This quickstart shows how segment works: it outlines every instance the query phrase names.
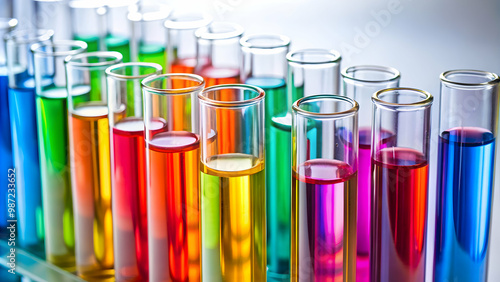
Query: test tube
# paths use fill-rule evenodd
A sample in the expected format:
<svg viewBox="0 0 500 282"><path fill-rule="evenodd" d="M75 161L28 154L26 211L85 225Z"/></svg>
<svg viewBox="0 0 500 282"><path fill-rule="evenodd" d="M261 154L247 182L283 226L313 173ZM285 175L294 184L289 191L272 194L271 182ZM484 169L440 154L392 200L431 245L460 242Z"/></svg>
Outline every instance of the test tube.
<svg viewBox="0 0 500 282"><path fill-rule="evenodd" d="M358 147L357 120L358 104L352 99L335 95L311 95L298 100L293 104L292 159L291 218L291 232L290 281L356 281L356 232L357 192L357 155Z"/></svg>
<svg viewBox="0 0 500 282"><path fill-rule="evenodd" d="M436 231L434 249L433 281L487 281L488 271L488 257L490 241L493 191L494 184L495 142L497 132L499 93L499 76L493 73L474 70L451 70L441 74L441 104L437 188Z"/></svg>
<svg viewBox="0 0 500 282"><path fill-rule="evenodd" d="M378 91L372 96L373 106L372 139L371 143L372 169L372 198L370 268L370 281L425 281L425 267L427 212L430 121L431 108L433 97L425 91L409 88L392 88Z"/></svg>
<svg viewBox="0 0 500 282"><path fill-rule="evenodd" d="M131 27L131 46L132 60L135 61L157 63L166 69L166 32L164 31L163 24L171 12L171 8L169 6L157 3L140 3L137 5L133 5L128 15L128 19Z"/></svg>
<svg viewBox="0 0 500 282"><path fill-rule="evenodd" d="M82 41L55 41L34 44L31 48L34 55L35 81L36 91L36 105L38 132L38 143L40 154L40 165L43 209L44 209L45 251L47 261L64 269L71 272L75 271L74 239L74 229L72 195L70 178L68 134L68 120L66 78L64 64L64 59L68 56L79 54L86 51L87 44Z"/></svg>
<svg viewBox="0 0 500 282"><path fill-rule="evenodd" d="M163 71L160 65L151 63L124 63L109 67L106 71L108 91L109 110L112 114L125 112L125 114L109 115L111 153L112 192L113 228L114 235L115 277L117 281L148 281L148 245L146 161L145 142L142 101L141 80L153 74L159 74ZM128 97L136 98L135 108L129 108Z"/></svg>
<svg viewBox="0 0 500 282"><path fill-rule="evenodd" d="M212 22L212 18L210 15L201 13L175 13L165 21L164 25L167 30L167 34L168 50L167 49L168 72L173 73L194 73L194 69L196 65L196 48L197 44L194 32L198 29L207 26Z"/></svg>
<svg viewBox="0 0 500 282"><path fill-rule="evenodd" d="M200 148L198 112L198 95L204 87L204 81L200 76L189 74L167 74L156 76L152 76L142 81L145 104L145 111L144 120L146 131L148 198L149 233L150 281L201 281L200 216L200 199L199 180ZM183 111L173 111L173 108L181 108Z"/></svg>
<svg viewBox="0 0 500 282"><path fill-rule="evenodd" d="M42 29L50 29L54 30L54 40L66 40L71 39L70 11L68 3L69 0L34 0L34 7L35 11L36 23L37 28Z"/></svg>
<svg viewBox="0 0 500 282"><path fill-rule="evenodd" d="M359 140L358 163L358 186L357 237L357 274L356 276L358 281L369 281L369 262L370 240L371 195L371 137L372 105L371 98L374 93L379 90L391 88L395 88L399 86L400 74L398 70L389 67L370 65L359 65L349 67L342 70L342 94L358 102L360 108L359 115ZM392 133L386 132L388 136Z"/></svg>
<svg viewBox="0 0 500 282"><path fill-rule="evenodd" d="M248 85L221 85L207 88L199 96L200 100L201 172L201 219L202 236L201 240L202 266L202 281L266 281L266 212L265 179L264 92L261 88ZM239 124L245 124L245 127L221 127L217 121L224 117L229 112L240 120ZM243 137L233 146L224 145L232 141L233 136L225 134L225 129ZM230 94L231 100L226 99L226 94Z"/></svg>
<svg viewBox="0 0 500 282"><path fill-rule="evenodd" d="M0 169L11 175L14 168L11 139L10 118L9 114L8 93L8 79L6 61L6 52L4 43L2 40L0 43L0 124L2 125L0 128L0 155L2 156L0 159ZM5 192L0 195L0 238L4 239L8 237L10 233L7 228L8 212L8 193ZM17 25L17 20L12 18L0 18L0 38L3 39L5 35L13 30ZM11 183L8 177L4 177L0 182L5 191L15 187L15 183Z"/></svg>
<svg viewBox="0 0 500 282"><path fill-rule="evenodd" d="M290 224L291 150L290 133L272 125L277 125L287 114L289 107L287 103L286 81L287 73L287 64L286 55L289 49L290 41L288 37L280 35L263 34L243 37L240 42L243 58L241 77L241 82L259 87L265 91L265 122L266 144L266 162L267 236L267 255L268 279L289 279Z"/></svg>
<svg viewBox="0 0 500 282"><path fill-rule="evenodd" d="M6 35L7 66L9 87L8 92L10 123L12 138L12 148L16 173L15 177L17 217L18 223L17 229L18 235L17 241L20 247L28 249L34 253L44 256L43 243L44 234L40 174L38 142L36 114L36 103L33 56L30 50L31 45L36 43L51 42L53 34L53 30L16 30Z"/></svg>
<svg viewBox="0 0 500 282"><path fill-rule="evenodd" d="M241 49L239 43L244 31L241 26L233 23L225 22L213 22L209 25L201 28L195 31L195 35L197 39L197 63L194 71L205 79L207 87L222 84L231 84L240 82L240 65L241 59L240 55ZM234 98L228 97L229 101Z"/></svg>
<svg viewBox="0 0 500 282"><path fill-rule="evenodd" d="M105 71L109 66L121 63L122 55L117 52L90 52L72 56L65 59L68 97L69 132L71 179L75 227L75 249L77 274L86 280L105 279L110 279L114 278L113 233L111 202L111 176L110 153L107 89ZM125 110L113 113L115 121L125 114Z"/></svg>

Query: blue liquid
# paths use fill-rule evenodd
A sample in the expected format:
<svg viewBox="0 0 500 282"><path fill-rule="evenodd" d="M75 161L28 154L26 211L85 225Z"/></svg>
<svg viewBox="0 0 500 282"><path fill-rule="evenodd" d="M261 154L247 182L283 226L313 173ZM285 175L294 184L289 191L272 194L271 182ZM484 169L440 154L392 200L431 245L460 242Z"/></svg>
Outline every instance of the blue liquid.
<svg viewBox="0 0 500 282"><path fill-rule="evenodd" d="M6 238L8 235L7 228L7 209L8 211L7 202L7 191L9 182L7 176L8 169L14 167L13 163L11 139L10 121L8 103L8 78L6 75L6 69L0 66L0 140L0 171L3 177L1 177L0 182L0 238Z"/></svg>
<svg viewBox="0 0 500 282"><path fill-rule="evenodd" d="M32 78L28 78L18 85L25 86L17 89L9 88L8 92L9 98L9 104L12 138L12 147L16 172L16 201L18 225L17 226L18 242L21 247L29 249L38 255L43 255L43 238L44 234L43 225L43 216L41 198L41 189L36 117L36 106L34 83ZM26 74L19 74L20 77Z"/></svg>
<svg viewBox="0 0 500 282"><path fill-rule="evenodd" d="M480 128L466 127L464 128L454 128L441 134L439 146L439 154L436 221L434 281L485 281L487 277L487 268L492 195L494 168L495 138L491 132Z"/></svg>

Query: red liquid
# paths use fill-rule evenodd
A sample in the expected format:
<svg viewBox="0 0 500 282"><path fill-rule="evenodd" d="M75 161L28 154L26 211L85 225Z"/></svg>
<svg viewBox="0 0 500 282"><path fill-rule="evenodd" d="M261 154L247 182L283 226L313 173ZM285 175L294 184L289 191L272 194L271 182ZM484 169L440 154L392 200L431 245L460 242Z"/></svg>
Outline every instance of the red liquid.
<svg viewBox="0 0 500 282"><path fill-rule="evenodd" d="M150 225L149 243L150 259L150 280L155 281L200 281L201 277L200 256L200 244L199 183L199 137L191 132L177 131L157 133L148 144L149 215Z"/></svg>
<svg viewBox="0 0 500 282"><path fill-rule="evenodd" d="M372 239L370 259L371 269L371 281L424 281L425 275L425 239L427 219L428 165L424 155L412 149L392 147L380 150L372 161L373 185L374 196L372 213Z"/></svg>
<svg viewBox="0 0 500 282"><path fill-rule="evenodd" d="M186 58L184 59L179 59L172 62L171 69L171 73L194 73L194 69L197 61L196 58Z"/></svg>
<svg viewBox="0 0 500 282"><path fill-rule="evenodd" d="M118 280L126 280L137 279L145 282L148 278L147 204L146 175L146 162L144 132L144 126L142 118L124 118L113 127L113 168L112 172L113 194L114 240L116 245L115 252L115 275ZM165 123L158 121L151 121L151 127L160 129L164 127Z"/></svg>

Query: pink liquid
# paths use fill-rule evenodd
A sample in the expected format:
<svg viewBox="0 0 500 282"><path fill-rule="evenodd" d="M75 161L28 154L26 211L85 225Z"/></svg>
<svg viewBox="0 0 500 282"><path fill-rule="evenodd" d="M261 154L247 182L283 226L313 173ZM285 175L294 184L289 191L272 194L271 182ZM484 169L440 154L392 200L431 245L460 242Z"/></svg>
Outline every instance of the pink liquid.
<svg viewBox="0 0 500 282"><path fill-rule="evenodd" d="M293 171L292 193L291 272L291 281L349 281L355 277L355 267L356 205L356 174L349 165L340 161L323 159L308 160L298 168L298 172Z"/></svg>
<svg viewBox="0 0 500 282"><path fill-rule="evenodd" d="M113 132L113 168L112 172L113 194L113 208L115 255L115 274L118 281L129 280L148 281L148 255L147 212L146 167L144 132L144 126L142 118L125 118L114 125ZM151 127L160 129L166 125L160 121L151 121Z"/></svg>

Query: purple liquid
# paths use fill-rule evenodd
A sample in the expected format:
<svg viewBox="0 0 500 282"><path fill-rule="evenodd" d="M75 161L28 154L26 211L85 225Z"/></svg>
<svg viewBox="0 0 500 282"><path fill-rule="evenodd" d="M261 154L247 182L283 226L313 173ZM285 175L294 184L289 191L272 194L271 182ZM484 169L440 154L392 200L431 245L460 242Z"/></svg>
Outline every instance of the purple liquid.
<svg viewBox="0 0 500 282"><path fill-rule="evenodd" d="M354 258L355 254L356 214L356 174L348 164L336 160L316 159L307 161L298 167L298 173L293 171L292 198L292 234L291 271L292 281L342 281L354 276L355 264Z"/></svg>

